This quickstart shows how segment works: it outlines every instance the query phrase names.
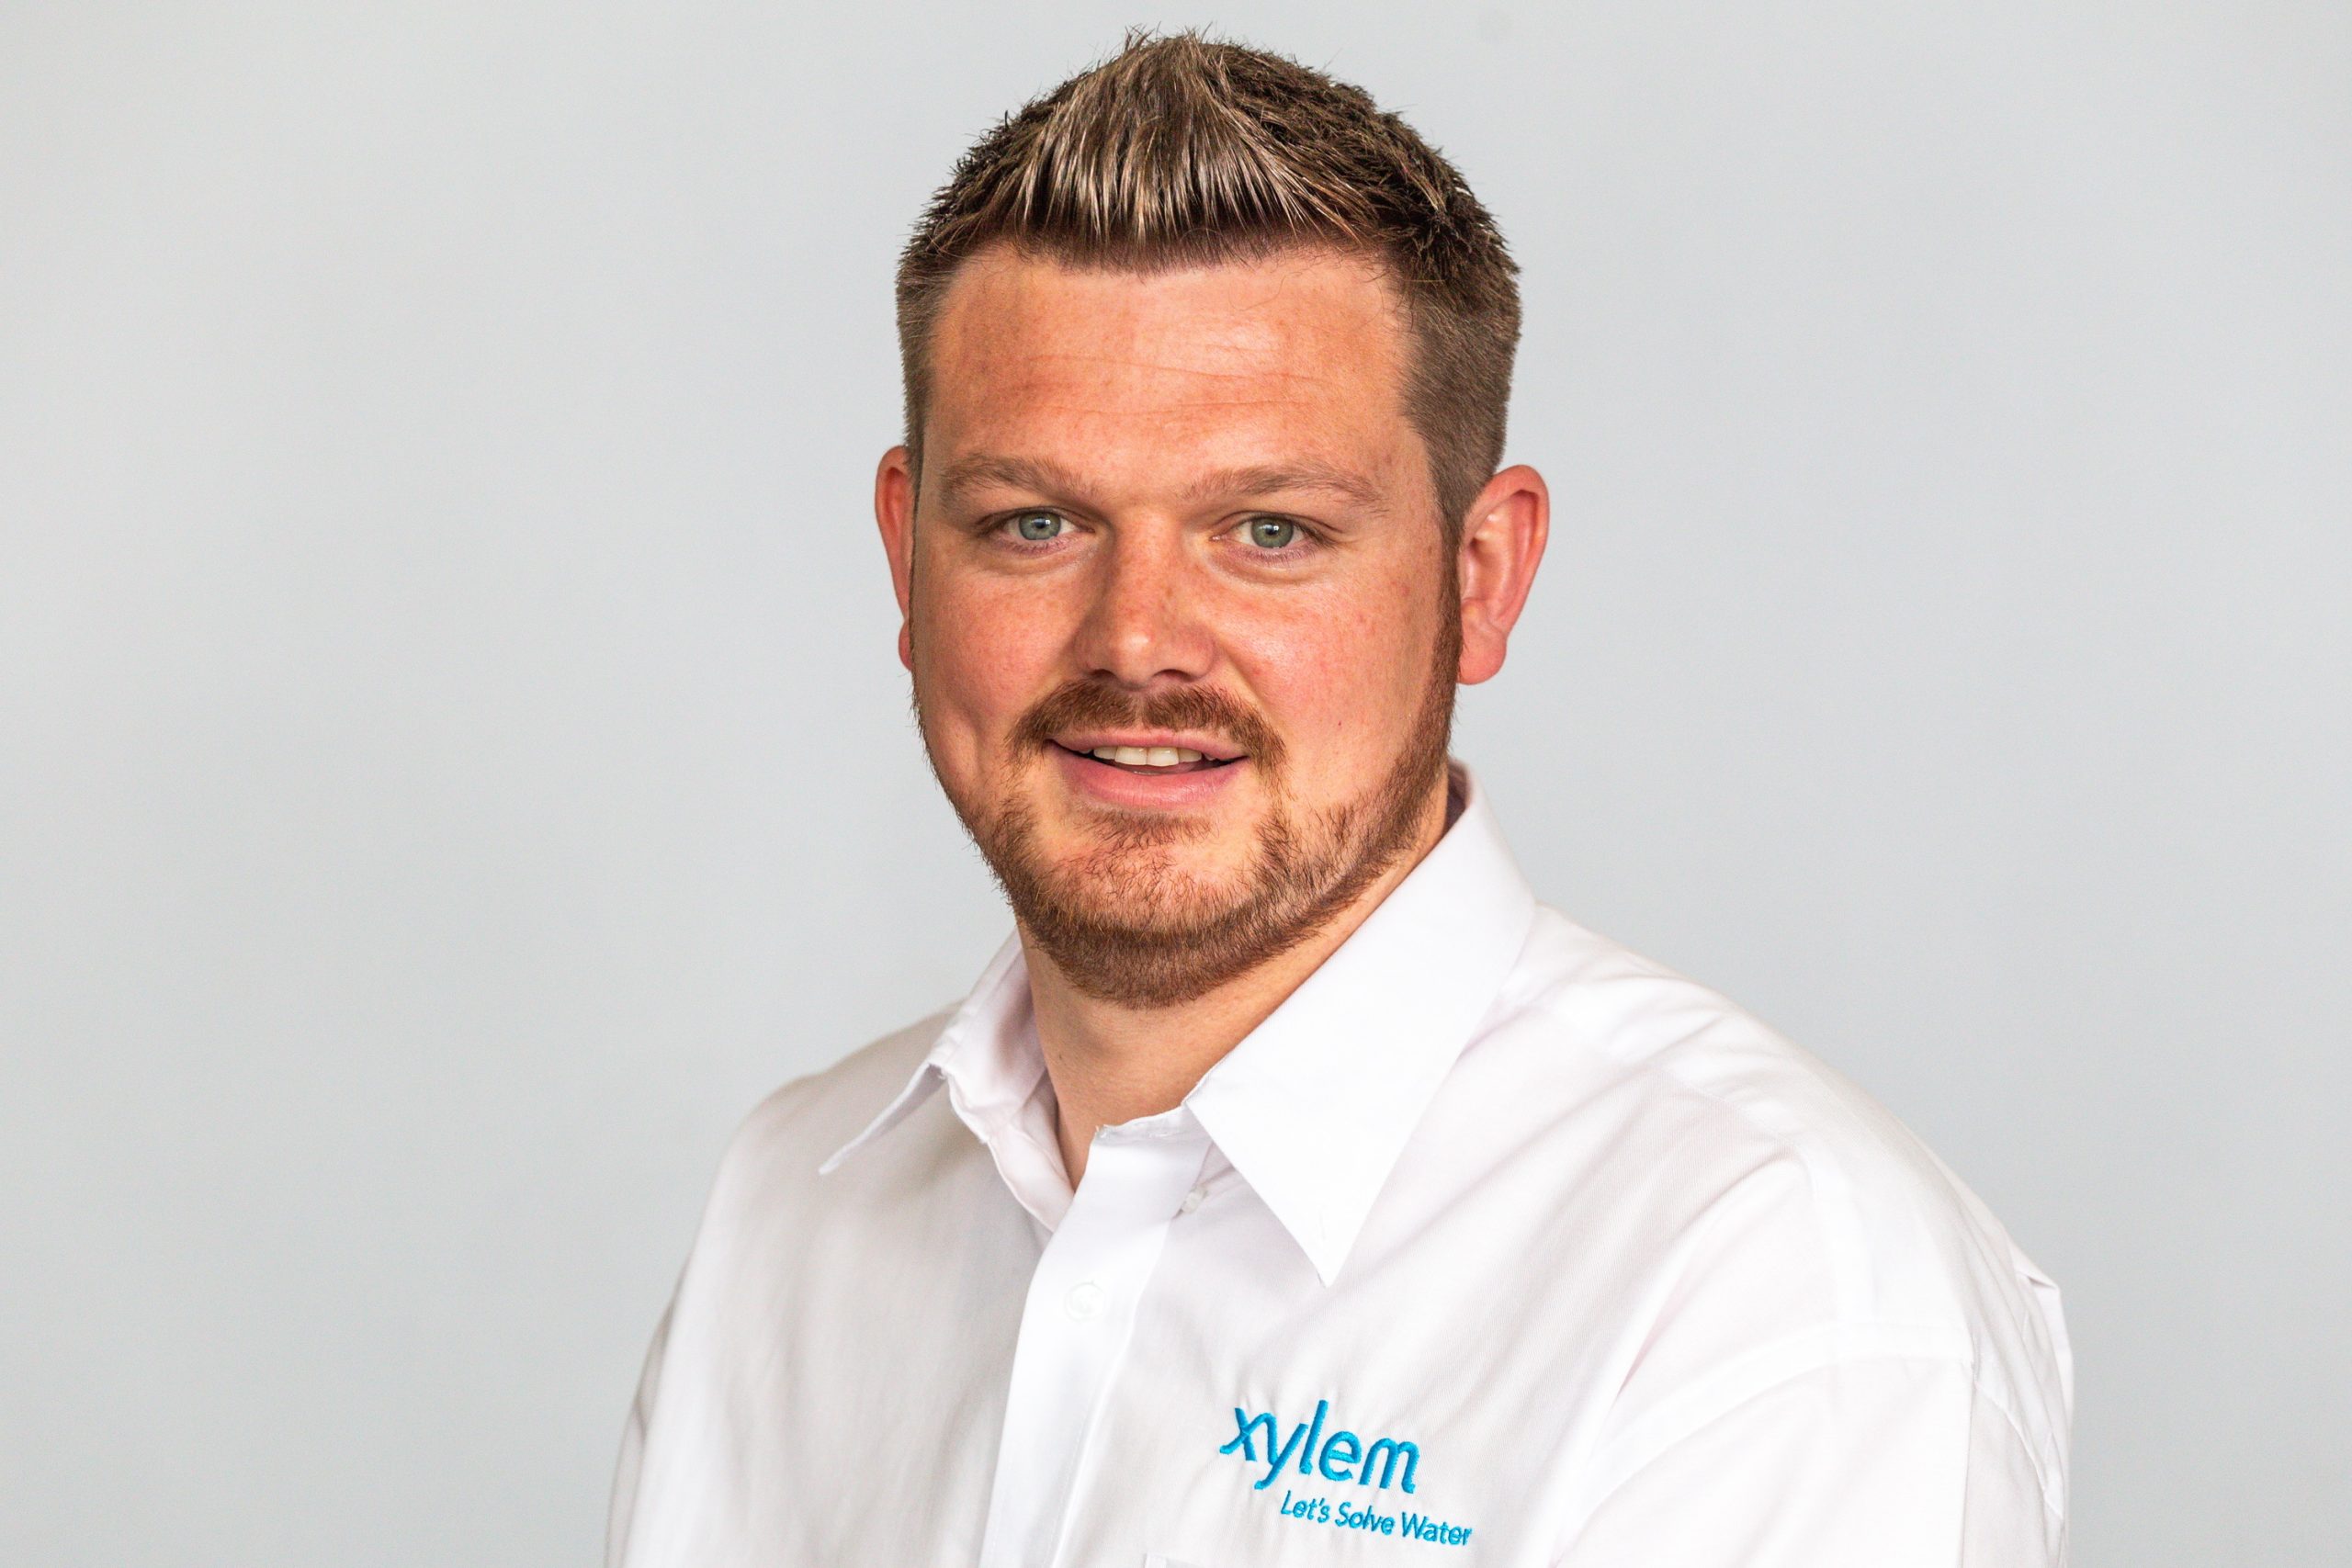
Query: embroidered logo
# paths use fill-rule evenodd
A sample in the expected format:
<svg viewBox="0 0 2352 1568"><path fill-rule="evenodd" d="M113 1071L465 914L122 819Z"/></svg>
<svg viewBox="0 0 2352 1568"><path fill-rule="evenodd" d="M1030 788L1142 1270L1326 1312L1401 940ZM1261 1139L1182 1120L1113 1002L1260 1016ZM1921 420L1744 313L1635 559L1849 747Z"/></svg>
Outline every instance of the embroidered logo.
<svg viewBox="0 0 2352 1568"><path fill-rule="evenodd" d="M1420 1450L1414 1441L1385 1437L1367 1441L1352 1430L1328 1431L1329 1401L1319 1400L1310 1421L1297 1421L1284 1437L1276 1416L1270 1411L1251 1415L1239 1407L1233 1408L1234 1436L1217 1450L1250 1465L1264 1464L1264 1473L1252 1483L1252 1490L1263 1491L1293 1467L1300 1477L1412 1495L1416 1490ZM1336 1528L1457 1546L1467 1543L1473 1529L1411 1510L1384 1512L1344 1496L1298 1495L1286 1484L1280 1507L1283 1517Z"/></svg>
<svg viewBox="0 0 2352 1568"><path fill-rule="evenodd" d="M1278 1422L1271 1411L1249 1416L1238 1406L1233 1412L1237 1434L1218 1452L1267 1465L1266 1474L1254 1483L1254 1489L1265 1490L1295 1457L1298 1474L1385 1488L1400 1479L1403 1492L1413 1493L1420 1451L1415 1443L1383 1438L1366 1447L1357 1434L1344 1429L1324 1436L1330 1402L1319 1400L1311 1423L1298 1422L1277 1450ZM1262 1430L1265 1456L1261 1462L1257 1439Z"/></svg>

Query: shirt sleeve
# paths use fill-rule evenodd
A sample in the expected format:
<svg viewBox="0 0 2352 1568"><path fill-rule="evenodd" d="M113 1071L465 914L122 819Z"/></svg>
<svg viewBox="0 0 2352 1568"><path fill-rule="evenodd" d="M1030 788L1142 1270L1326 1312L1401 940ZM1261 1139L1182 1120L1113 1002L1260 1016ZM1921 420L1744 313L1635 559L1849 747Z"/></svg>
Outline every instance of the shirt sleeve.
<svg viewBox="0 0 2352 1568"><path fill-rule="evenodd" d="M2030 1451L2010 1417L1959 1361L1941 1357L1892 1356L1817 1365L1792 1373L1673 1432L1626 1433L1630 1439L1595 1456L1600 1493L1570 1541L1562 1568L2064 1568L2066 1543L2064 1511L2049 1504Z"/></svg>
<svg viewBox="0 0 2352 1568"><path fill-rule="evenodd" d="M638 1387L626 1420L609 1503L605 1560L606 1568L619 1568L626 1551L642 1462L648 1422L657 1393L670 1325L675 1307L674 1296L655 1327Z"/></svg>

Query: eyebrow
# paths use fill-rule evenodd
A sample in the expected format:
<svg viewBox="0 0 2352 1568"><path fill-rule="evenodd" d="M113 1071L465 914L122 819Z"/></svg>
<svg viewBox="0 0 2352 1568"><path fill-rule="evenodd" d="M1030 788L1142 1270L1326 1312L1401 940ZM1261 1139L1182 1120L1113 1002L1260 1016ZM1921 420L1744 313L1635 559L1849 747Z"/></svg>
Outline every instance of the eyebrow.
<svg viewBox="0 0 2352 1568"><path fill-rule="evenodd" d="M1181 503L1194 507L1226 497L1312 491L1336 496L1367 511L1384 514L1390 509L1386 499L1366 479L1345 468L1312 458L1275 464L1256 465L1208 471L1194 478L1178 493ZM1089 487L1080 476L1047 460L991 454L975 454L957 458L944 468L940 482L943 494L952 502L975 490L993 485L1080 502Z"/></svg>
<svg viewBox="0 0 2352 1568"><path fill-rule="evenodd" d="M979 454L964 456L948 465L941 476L940 488L944 497L953 501L976 489L990 486L1059 495L1077 495L1085 488L1074 475L1047 461L1014 457Z"/></svg>
<svg viewBox="0 0 2352 1568"><path fill-rule="evenodd" d="M1343 468L1312 459L1302 459L1282 464L1253 466L1214 471L1201 476L1186 488L1183 498L1188 503L1199 504L1225 496L1306 491L1335 495L1370 512L1386 513L1387 501L1369 481Z"/></svg>

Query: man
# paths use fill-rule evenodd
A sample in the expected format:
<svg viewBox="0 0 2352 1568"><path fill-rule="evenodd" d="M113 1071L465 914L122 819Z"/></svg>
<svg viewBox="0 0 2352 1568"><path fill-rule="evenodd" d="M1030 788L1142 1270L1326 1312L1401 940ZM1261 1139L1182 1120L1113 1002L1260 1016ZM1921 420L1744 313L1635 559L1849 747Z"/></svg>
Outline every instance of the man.
<svg viewBox="0 0 2352 1568"><path fill-rule="evenodd" d="M1536 902L1473 774L1447 753L1453 686L1495 675L1547 539L1544 480L1499 459L1518 311L1513 267L1487 214L1440 155L1359 92L1280 58L1183 36L1142 40L1014 115L971 150L922 221L899 276L908 442L882 458L875 494L924 744L941 784L1007 893L1016 928L965 999L776 1092L736 1134L647 1364L615 1487L610 1560L628 1568L784 1564L1462 1563L1843 1568L2062 1562L2071 1365L2055 1292L1949 1170L1862 1093L1729 1002Z"/></svg>

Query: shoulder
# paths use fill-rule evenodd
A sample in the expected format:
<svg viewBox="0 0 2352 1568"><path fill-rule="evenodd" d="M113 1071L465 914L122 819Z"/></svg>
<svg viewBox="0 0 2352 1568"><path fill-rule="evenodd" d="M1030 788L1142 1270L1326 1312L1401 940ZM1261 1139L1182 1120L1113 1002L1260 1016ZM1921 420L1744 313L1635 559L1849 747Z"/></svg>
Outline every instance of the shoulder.
<svg viewBox="0 0 2352 1568"><path fill-rule="evenodd" d="M1498 1010L1501 1032L1516 1036L1525 1073L1563 1091L1546 1099L1545 1113L1602 1121L1620 1133L1627 1159L1675 1158L1652 1187L1681 1186L1718 1206L1728 1199L1748 1222L1811 1235L1841 1315L1936 1320L1952 1306L1951 1292L1982 1269L2016 1273L2030 1268L1992 1213L1906 1125L1851 1080L1724 995L1540 906L1529 949Z"/></svg>
<svg viewBox="0 0 2352 1568"><path fill-rule="evenodd" d="M1482 1046L1508 1042L1504 1081L1551 1086L1530 1113L1577 1130L1563 1147L1593 1151L1575 1176L1611 1196L1604 1225L1642 1286L1633 1332L1646 1365L1625 1368L1632 1380L1668 1387L1747 1361L1750 1378L1861 1358L1906 1357L1963 1362L1973 1382L2030 1433L2039 1461L2054 1469L2071 1404L2072 1364L2056 1289L1972 1190L1898 1118L1843 1075L1722 994L1539 905L1534 929Z"/></svg>

